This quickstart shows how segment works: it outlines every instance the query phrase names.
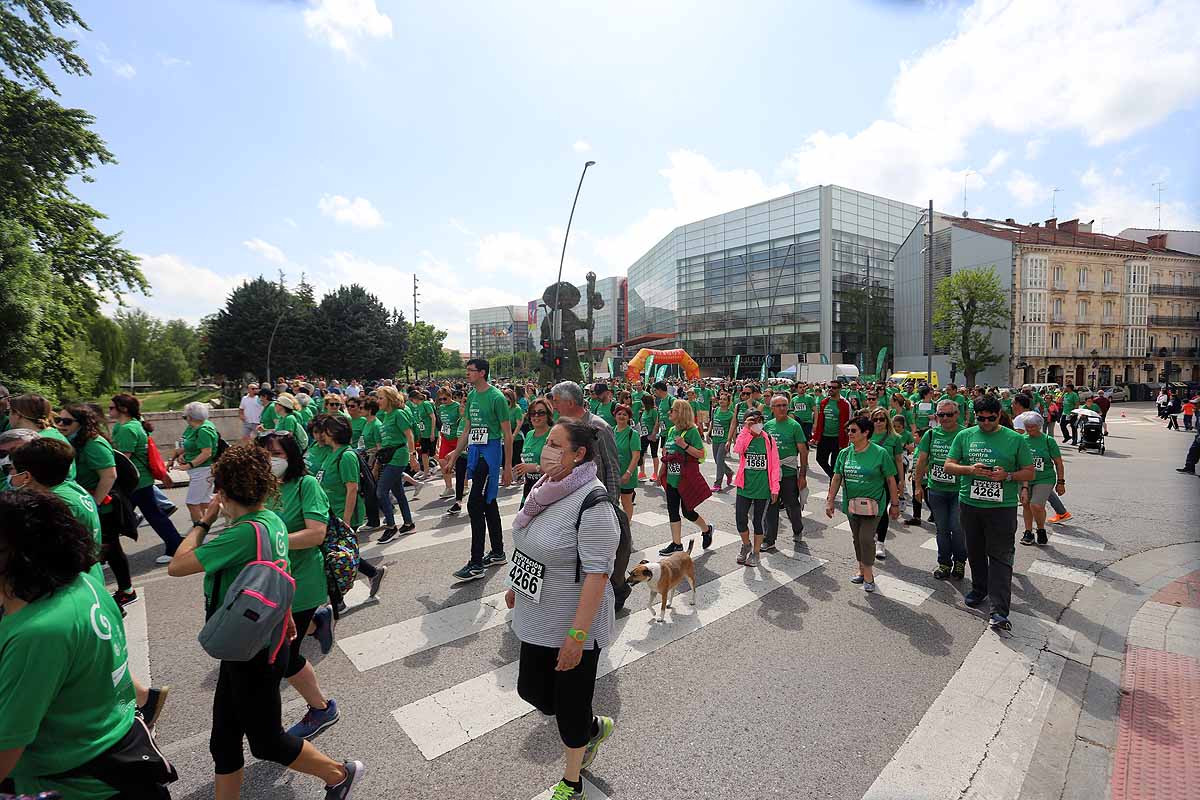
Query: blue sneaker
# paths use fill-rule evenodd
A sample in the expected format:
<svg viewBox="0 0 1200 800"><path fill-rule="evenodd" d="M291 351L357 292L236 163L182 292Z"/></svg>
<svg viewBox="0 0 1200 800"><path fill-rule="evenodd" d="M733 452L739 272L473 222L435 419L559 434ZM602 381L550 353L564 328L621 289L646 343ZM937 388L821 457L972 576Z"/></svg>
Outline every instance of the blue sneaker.
<svg viewBox="0 0 1200 800"><path fill-rule="evenodd" d="M326 709L317 709L310 707L302 719L288 730L288 734L302 739L311 739L321 732L338 722L340 717L334 699L329 699Z"/></svg>
<svg viewBox="0 0 1200 800"><path fill-rule="evenodd" d="M1011 630L1012 628L1011 623L1007 617L997 612L993 612L990 616L989 625L994 630Z"/></svg>
<svg viewBox="0 0 1200 800"><path fill-rule="evenodd" d="M963 602L969 607L977 607L986 599L986 595L981 593L976 593L974 590L965 594Z"/></svg>
<svg viewBox="0 0 1200 800"><path fill-rule="evenodd" d="M322 654L328 654L332 647L334 637L333 633L332 610L329 606L323 606L315 612L312 618L315 628L313 635L318 641Z"/></svg>
<svg viewBox="0 0 1200 800"><path fill-rule="evenodd" d="M483 565L481 564L468 563L463 567L453 573L453 577L462 582L471 581L485 577L487 573Z"/></svg>

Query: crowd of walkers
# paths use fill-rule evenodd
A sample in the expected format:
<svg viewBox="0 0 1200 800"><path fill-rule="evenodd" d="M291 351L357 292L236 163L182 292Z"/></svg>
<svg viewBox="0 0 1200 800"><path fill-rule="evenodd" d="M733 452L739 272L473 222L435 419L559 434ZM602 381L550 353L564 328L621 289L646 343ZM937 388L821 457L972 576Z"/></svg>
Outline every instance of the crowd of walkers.
<svg viewBox="0 0 1200 800"><path fill-rule="evenodd" d="M581 776L615 728L613 719L592 712L592 692L601 649L613 643L616 615L629 595L630 520L642 488L657 485L667 511L671 540L658 554L665 559L684 549L684 520L708 550L715 532L700 508L714 493L732 492L740 565L756 569L777 544L784 519L794 547L803 547L810 458L830 478L824 513L846 515L857 566L849 581L873 593L876 560L886 560L890 520L921 526L925 508L936 531L936 579L971 581L965 604L986 607L992 627L1009 628L1010 587L1019 522L1024 546L1047 545L1047 524L1071 518L1061 501L1067 481L1055 423L1065 444L1077 438L1077 407L1108 416L1106 397L1081 397L1071 384L1050 395L1028 386L1004 391L849 381L773 384L728 380L577 384L493 383L488 361L476 358L466 364L466 381L410 384L291 380L248 384L238 409L241 439L222 439L203 402L185 407L181 438L160 451L136 395L116 394L104 404L53 404L39 395L0 396L0 717L0 771L22 791L58 790L65 798L167 798L174 771L152 740L168 687L142 686L130 673L121 617L137 599L122 542L146 523L163 542L157 560L176 578L202 573L206 622L200 640L218 664L210 742L217 800L239 797L245 740L255 756L321 780L327 798L346 798L366 771L362 761L329 757L310 741L341 718L303 650L306 642L329 653L349 586L361 572L372 599L380 596L387 570L358 556L358 539L376 533L381 544L420 533L410 504L428 483L442 484L447 516L467 515L471 535L466 560L447 580L473 582L504 566L514 630L521 642L518 693L556 721L564 748L564 777L551 791L555 800L583 797ZM157 483L170 488L172 470L186 472L188 528L181 532ZM306 701L306 713L286 727L279 692L285 678ZM500 488L521 486L520 510L506 532L497 503ZM144 768L113 777L121 752L144 754ZM253 614L233 620L233 610L258 602ZM715 467L711 482L699 469L711 457ZM115 589L107 589L102 563L110 567Z"/></svg>

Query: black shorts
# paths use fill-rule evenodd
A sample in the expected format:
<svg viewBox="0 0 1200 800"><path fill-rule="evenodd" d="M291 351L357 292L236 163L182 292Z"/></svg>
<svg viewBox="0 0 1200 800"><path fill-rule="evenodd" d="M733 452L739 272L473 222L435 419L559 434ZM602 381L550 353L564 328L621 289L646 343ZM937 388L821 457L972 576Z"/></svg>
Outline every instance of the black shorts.
<svg viewBox="0 0 1200 800"><path fill-rule="evenodd" d="M659 449L659 439L646 436L641 436L641 452L644 456L648 451L652 457L657 458Z"/></svg>
<svg viewBox="0 0 1200 800"><path fill-rule="evenodd" d="M636 500L636 489L621 489L620 492L621 495L632 495Z"/></svg>
<svg viewBox="0 0 1200 800"><path fill-rule="evenodd" d="M419 453L428 456L435 456L436 452L435 447L435 443L433 439L419 439Z"/></svg>

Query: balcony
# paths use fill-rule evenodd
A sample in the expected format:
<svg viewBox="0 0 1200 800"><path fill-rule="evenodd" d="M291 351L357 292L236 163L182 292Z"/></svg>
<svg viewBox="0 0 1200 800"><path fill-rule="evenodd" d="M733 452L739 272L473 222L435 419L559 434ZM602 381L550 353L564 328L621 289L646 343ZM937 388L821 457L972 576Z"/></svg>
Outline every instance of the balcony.
<svg viewBox="0 0 1200 800"><path fill-rule="evenodd" d="M1195 358L1200 357L1200 351L1196 348L1156 348L1158 349L1146 352L1146 358Z"/></svg>
<svg viewBox="0 0 1200 800"><path fill-rule="evenodd" d="M1082 348L1071 346L1054 347L1050 344L1045 350L1044 354L1034 357L1047 357L1057 359L1107 359L1127 357L1125 349L1121 347L1101 348Z"/></svg>
<svg viewBox="0 0 1200 800"><path fill-rule="evenodd" d="M1165 284L1151 284L1149 288L1150 294L1179 296L1196 297L1200 297L1200 286L1177 286Z"/></svg>
<svg viewBox="0 0 1200 800"><path fill-rule="evenodd" d="M1149 315L1147 318L1147 324L1152 327L1195 328L1200 328L1200 316L1178 316L1156 315Z"/></svg>
<svg viewBox="0 0 1200 800"><path fill-rule="evenodd" d="M1059 291L1068 291L1068 285L1065 280L1055 280L1051 282L1051 289Z"/></svg>
<svg viewBox="0 0 1200 800"><path fill-rule="evenodd" d="M1119 318L1111 315L1104 315L1101 320L1101 324L1107 326L1111 326L1120 324Z"/></svg>
<svg viewBox="0 0 1200 800"><path fill-rule="evenodd" d="M1049 316L1050 323L1055 324L1066 324L1066 318L1064 313L1051 313Z"/></svg>
<svg viewBox="0 0 1200 800"><path fill-rule="evenodd" d="M1121 290L1118 284L1112 283L1103 283L1101 292L1106 293L1114 293L1119 294Z"/></svg>

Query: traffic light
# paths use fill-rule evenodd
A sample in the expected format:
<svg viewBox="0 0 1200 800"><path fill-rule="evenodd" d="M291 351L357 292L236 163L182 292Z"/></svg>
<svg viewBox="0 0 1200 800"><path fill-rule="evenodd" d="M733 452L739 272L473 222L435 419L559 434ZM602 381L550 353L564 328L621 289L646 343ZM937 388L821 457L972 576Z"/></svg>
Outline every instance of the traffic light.
<svg viewBox="0 0 1200 800"><path fill-rule="evenodd" d="M541 350L540 354L541 362L546 365L551 365L553 362L553 352L551 348L551 344L549 340L541 340Z"/></svg>

